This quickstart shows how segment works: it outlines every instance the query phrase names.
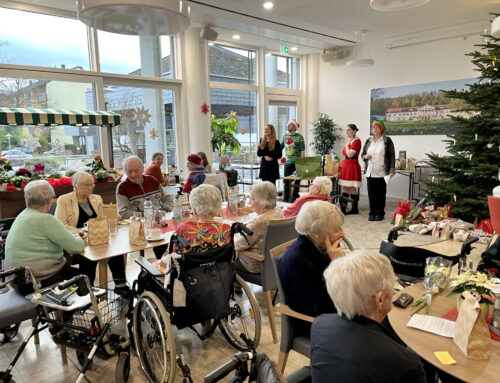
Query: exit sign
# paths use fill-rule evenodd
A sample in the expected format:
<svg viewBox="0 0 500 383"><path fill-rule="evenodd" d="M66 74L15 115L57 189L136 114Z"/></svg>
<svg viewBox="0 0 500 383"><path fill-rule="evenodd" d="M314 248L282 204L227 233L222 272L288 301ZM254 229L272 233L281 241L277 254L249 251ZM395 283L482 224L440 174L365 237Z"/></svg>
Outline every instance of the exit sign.
<svg viewBox="0 0 500 383"><path fill-rule="evenodd" d="M280 52L283 53L287 54L289 53L289 49L288 46L281 45L280 48Z"/></svg>

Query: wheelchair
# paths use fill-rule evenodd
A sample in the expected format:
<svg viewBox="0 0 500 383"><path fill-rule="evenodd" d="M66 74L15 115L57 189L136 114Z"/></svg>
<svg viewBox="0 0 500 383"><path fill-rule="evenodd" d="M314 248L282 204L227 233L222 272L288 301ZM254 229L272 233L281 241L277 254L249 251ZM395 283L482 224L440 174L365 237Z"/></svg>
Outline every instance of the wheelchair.
<svg viewBox="0 0 500 383"><path fill-rule="evenodd" d="M400 236L399 231L405 230L405 226L398 226L391 229L389 232L387 241L382 241L379 249L380 253L388 257L391 263L395 273L401 285L405 287L423 280L426 266L426 259L430 257L439 257L452 261L452 265L459 264L459 275L466 266L466 259L473 247L470 245L480 239L476 237L470 238L463 243L459 254L452 256L447 256L423 248L404 246L397 246L394 242Z"/></svg>
<svg viewBox="0 0 500 383"><path fill-rule="evenodd" d="M201 253L190 252L190 246L182 236L174 234L170 240L166 273L162 272L142 256L135 260L142 270L132 286L132 294L136 301L135 306L130 305L128 316L129 321L128 326L131 342L135 349L143 371L150 383L173 382L176 376L176 363L180 368L186 382L191 382L189 367L185 363L181 353L177 354L173 325L179 330L190 327L202 341L212 336L218 327L229 343L238 350L244 351L256 348L260 342L261 330L261 315L259 306L253 293L247 283L236 274L233 266L234 254L233 235L238 232L244 236L253 234L247 227L240 223L234 223L231 228L231 240L229 244ZM235 291L236 281L242 286L241 293Z"/></svg>

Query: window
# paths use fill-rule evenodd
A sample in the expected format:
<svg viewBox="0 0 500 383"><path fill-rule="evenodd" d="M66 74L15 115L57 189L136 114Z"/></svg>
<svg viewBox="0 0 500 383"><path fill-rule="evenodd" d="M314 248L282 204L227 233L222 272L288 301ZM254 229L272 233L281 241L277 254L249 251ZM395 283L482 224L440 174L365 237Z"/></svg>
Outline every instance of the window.
<svg viewBox="0 0 500 383"><path fill-rule="evenodd" d="M257 85L257 68L256 51L242 48L237 48L218 44L208 45L209 57L209 67L210 81L223 82L227 82L239 84Z"/></svg>
<svg viewBox="0 0 500 383"><path fill-rule="evenodd" d="M175 78L173 46L173 38L168 36L155 37L122 35L103 31L98 31L98 40L100 63L100 68L102 72L166 78ZM155 46L159 43L159 47Z"/></svg>
<svg viewBox="0 0 500 383"><path fill-rule="evenodd" d="M268 116L269 123L273 124L276 130L277 137L280 142L282 138L287 131L287 126L288 122L292 119L297 119L297 102L274 101L270 101L268 109Z"/></svg>
<svg viewBox="0 0 500 383"><path fill-rule="evenodd" d="M92 156L101 152L99 126L39 126L27 125L25 126L0 126L0 144L2 155L10 161L15 171L22 166L32 171L35 163L44 163L46 172L50 174L67 170L76 170L89 161ZM7 107L21 108L25 107L42 108L95 110L94 97L94 87L91 83L0 77L0 105Z"/></svg>
<svg viewBox="0 0 500 383"><path fill-rule="evenodd" d="M273 87L293 89L300 89L300 59L293 57L287 57L271 54L267 54L265 58L265 85L268 87Z"/></svg>
<svg viewBox="0 0 500 383"><path fill-rule="evenodd" d="M122 116L122 124L112 128L113 155L115 167L121 169L125 158L131 155L138 155L146 165L151 162L153 153L160 152L165 154L163 167L165 168L169 165L177 165L176 137L174 113L174 90L117 86L105 86L105 94L106 110L118 113Z"/></svg>
<svg viewBox="0 0 500 383"><path fill-rule="evenodd" d="M0 62L9 64L32 65L50 67L64 67L70 69L78 69L89 70L89 61L86 26L78 20L23 11L0 8Z"/></svg>

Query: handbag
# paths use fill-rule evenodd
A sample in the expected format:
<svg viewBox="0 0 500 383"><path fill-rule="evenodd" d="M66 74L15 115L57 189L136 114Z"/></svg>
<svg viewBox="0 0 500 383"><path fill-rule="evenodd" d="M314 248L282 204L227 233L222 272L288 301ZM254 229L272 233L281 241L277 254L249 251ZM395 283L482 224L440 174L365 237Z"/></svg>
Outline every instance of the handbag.
<svg viewBox="0 0 500 383"><path fill-rule="evenodd" d="M134 216L130 218L129 233L129 243L133 245L138 245L136 246L144 245L147 243L145 234L141 219L138 217Z"/></svg>
<svg viewBox="0 0 500 383"><path fill-rule="evenodd" d="M88 241L89 245L93 245L106 244L109 242L108 221L106 217L102 217L100 218L95 218L89 219L88 224Z"/></svg>
<svg viewBox="0 0 500 383"><path fill-rule="evenodd" d="M322 175L322 164L321 157L319 156L317 157L300 157L295 159L295 165L298 178L307 179L311 179Z"/></svg>

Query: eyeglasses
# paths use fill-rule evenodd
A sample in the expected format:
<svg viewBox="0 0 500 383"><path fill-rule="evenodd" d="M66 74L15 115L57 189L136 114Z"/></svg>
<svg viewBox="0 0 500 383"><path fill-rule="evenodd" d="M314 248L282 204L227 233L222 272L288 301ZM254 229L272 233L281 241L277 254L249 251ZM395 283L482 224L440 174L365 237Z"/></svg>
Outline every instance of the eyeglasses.
<svg viewBox="0 0 500 383"><path fill-rule="evenodd" d="M95 185L93 184L78 184L79 187L89 187L94 188Z"/></svg>

